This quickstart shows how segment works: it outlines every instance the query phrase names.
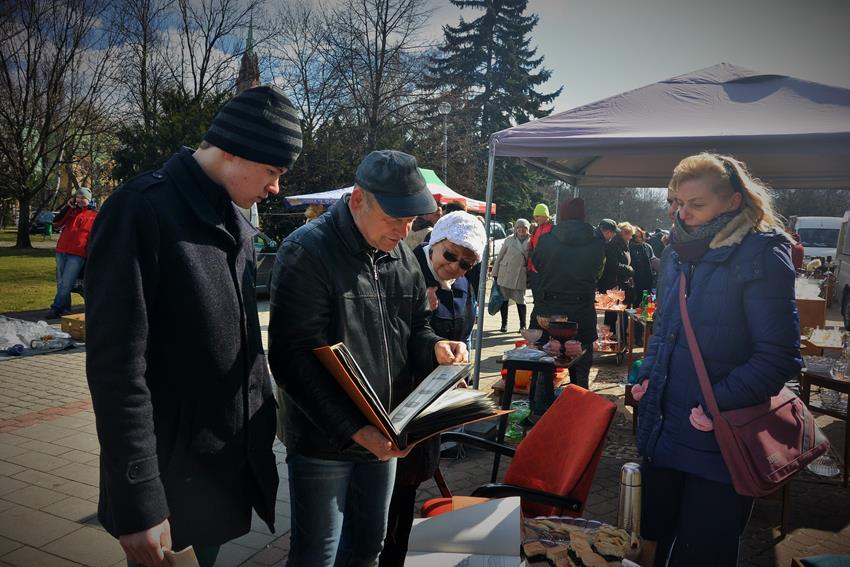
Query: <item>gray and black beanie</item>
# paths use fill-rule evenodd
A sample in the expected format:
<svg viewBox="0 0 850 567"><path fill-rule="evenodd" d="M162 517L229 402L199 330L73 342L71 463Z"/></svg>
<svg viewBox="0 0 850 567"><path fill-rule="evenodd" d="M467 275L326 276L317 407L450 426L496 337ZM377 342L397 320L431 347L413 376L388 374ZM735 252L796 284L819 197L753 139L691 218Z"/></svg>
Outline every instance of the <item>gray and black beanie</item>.
<svg viewBox="0 0 850 567"><path fill-rule="evenodd" d="M209 143L227 152L253 162L290 169L301 152L302 140L299 113L282 91L274 86L260 86L243 91L226 103L216 116L203 139Z"/></svg>

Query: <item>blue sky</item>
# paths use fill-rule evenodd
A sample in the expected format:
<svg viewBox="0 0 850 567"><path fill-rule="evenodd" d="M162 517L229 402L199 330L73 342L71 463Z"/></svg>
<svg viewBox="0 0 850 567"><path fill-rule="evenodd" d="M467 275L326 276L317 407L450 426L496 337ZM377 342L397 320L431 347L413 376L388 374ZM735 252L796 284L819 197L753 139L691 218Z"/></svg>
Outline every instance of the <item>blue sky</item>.
<svg viewBox="0 0 850 567"><path fill-rule="evenodd" d="M664 79L723 62L759 71L789 75L808 80L850 88L850 0L529 0L529 11L540 15L540 22L533 33L533 42L553 73L547 93L561 85L566 87L554 104L557 112ZM429 0L435 11L426 34L438 40L441 36L440 27L445 23L456 24L461 13L470 21L482 12L468 9L462 12L445 0Z"/></svg>

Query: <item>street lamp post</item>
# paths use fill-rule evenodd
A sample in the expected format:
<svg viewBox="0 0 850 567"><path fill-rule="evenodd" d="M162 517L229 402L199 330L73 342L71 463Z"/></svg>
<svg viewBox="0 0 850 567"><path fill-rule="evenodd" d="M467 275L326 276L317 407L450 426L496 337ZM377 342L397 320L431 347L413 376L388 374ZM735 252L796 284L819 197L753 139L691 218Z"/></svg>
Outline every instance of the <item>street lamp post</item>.
<svg viewBox="0 0 850 567"><path fill-rule="evenodd" d="M444 134L443 139L443 179L444 183L448 183L447 174L447 158L448 154L447 145L447 117L452 108L450 104L444 101L438 105L438 111L443 117Z"/></svg>

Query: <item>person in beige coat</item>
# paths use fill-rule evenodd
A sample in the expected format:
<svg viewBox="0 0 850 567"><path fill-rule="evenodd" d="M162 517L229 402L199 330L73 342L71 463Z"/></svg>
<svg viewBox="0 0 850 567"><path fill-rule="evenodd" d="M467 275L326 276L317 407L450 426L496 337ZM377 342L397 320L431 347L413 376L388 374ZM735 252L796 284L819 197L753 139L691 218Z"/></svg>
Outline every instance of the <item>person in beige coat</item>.
<svg viewBox="0 0 850 567"><path fill-rule="evenodd" d="M509 303L512 299L516 304L520 322L520 329L524 329L526 325L526 307L525 302L526 278L526 267L529 250L529 222L525 219L519 218L515 224L515 233L505 239L493 267L492 274L494 281L494 285L498 285L504 298L500 309L501 319L501 332L507 332L507 323Z"/></svg>

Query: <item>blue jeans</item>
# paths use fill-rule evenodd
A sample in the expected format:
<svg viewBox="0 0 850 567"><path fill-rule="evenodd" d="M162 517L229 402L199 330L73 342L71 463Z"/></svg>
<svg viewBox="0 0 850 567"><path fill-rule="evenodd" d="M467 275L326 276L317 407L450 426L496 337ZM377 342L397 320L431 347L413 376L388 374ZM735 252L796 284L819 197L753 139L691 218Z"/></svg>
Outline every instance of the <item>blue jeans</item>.
<svg viewBox="0 0 850 567"><path fill-rule="evenodd" d="M291 543L287 567L325 567L376 566L387 528L387 518L395 477L396 461L359 463L318 459L291 452L287 455L292 518Z"/></svg>
<svg viewBox="0 0 850 567"><path fill-rule="evenodd" d="M56 254L56 270L57 292L51 308L58 313L65 313L69 311L71 306L71 299L70 294L85 262L85 258L80 256L60 252Z"/></svg>

